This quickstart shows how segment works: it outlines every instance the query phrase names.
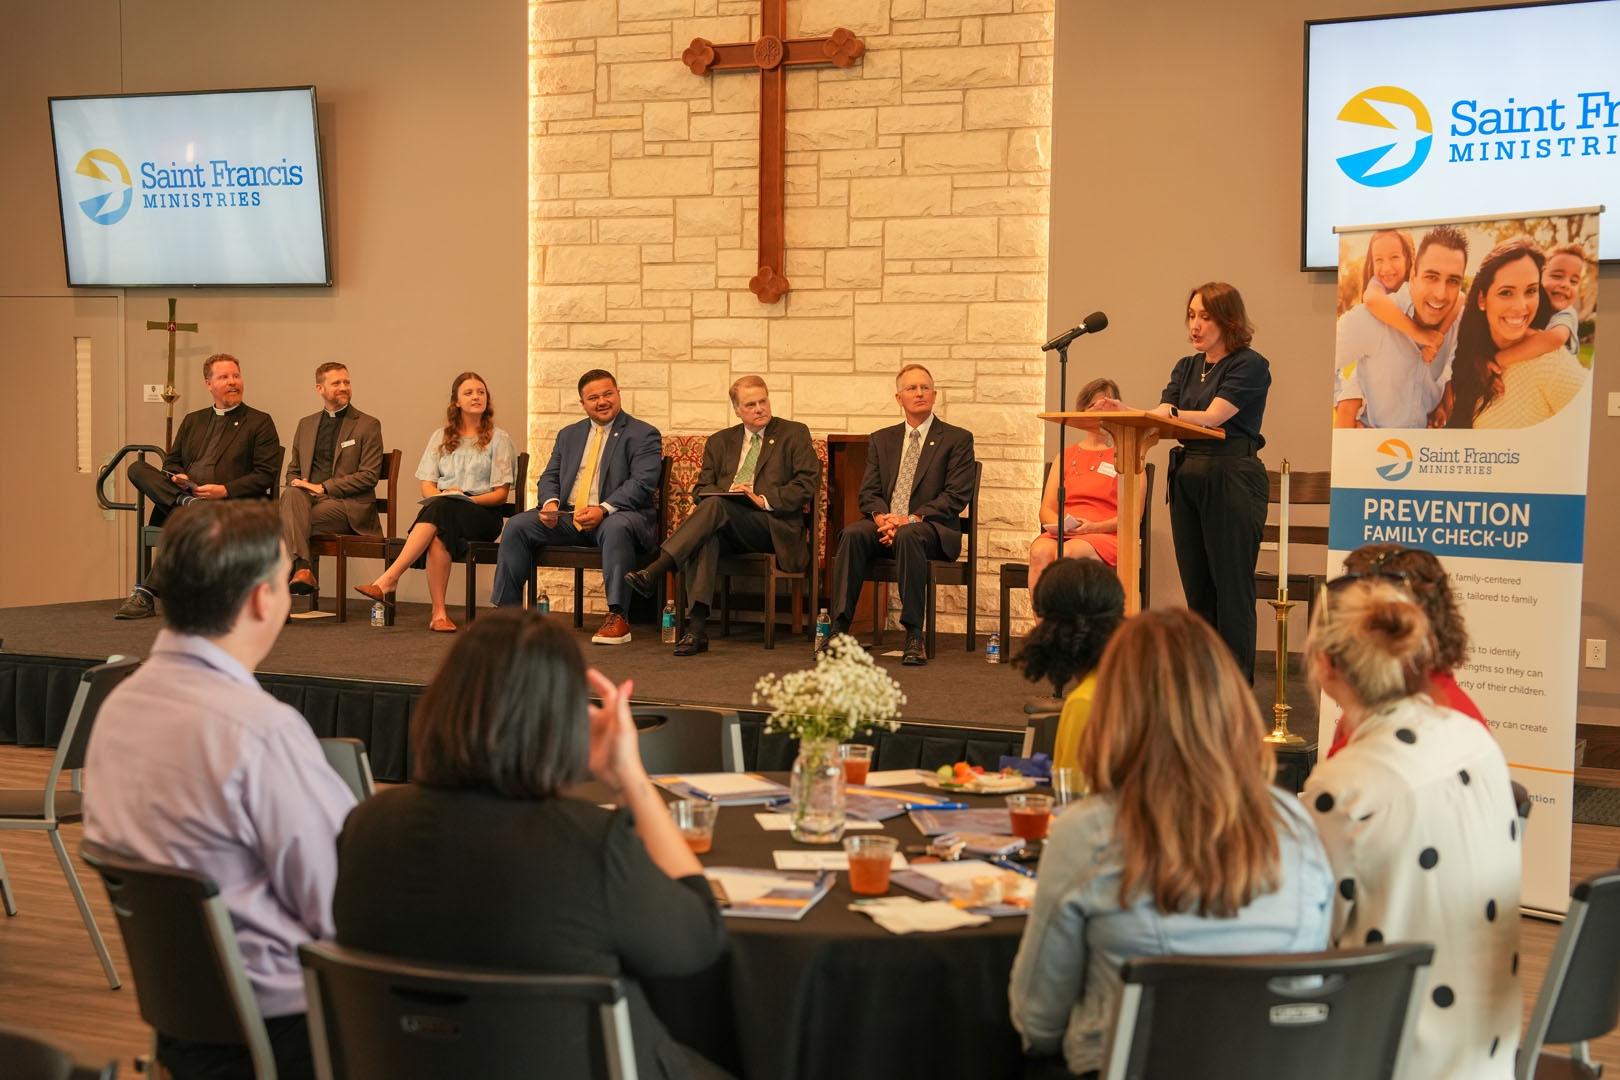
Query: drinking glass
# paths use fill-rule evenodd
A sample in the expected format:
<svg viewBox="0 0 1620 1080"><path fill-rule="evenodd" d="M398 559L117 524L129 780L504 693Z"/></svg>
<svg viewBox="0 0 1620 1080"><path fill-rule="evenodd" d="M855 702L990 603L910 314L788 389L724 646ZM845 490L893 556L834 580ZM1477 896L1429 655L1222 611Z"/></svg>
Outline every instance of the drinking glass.
<svg viewBox="0 0 1620 1080"><path fill-rule="evenodd" d="M869 834L847 837L843 841L849 864L849 885L852 893L864 895L880 895L888 891L891 865L898 843L895 837Z"/></svg>
<svg viewBox="0 0 1620 1080"><path fill-rule="evenodd" d="M1049 832L1054 797L1044 794L1023 793L1006 796L1006 800L1013 833L1027 842L1045 838Z"/></svg>
<svg viewBox="0 0 1620 1080"><path fill-rule="evenodd" d="M874 747L865 744L843 743L838 746L836 756L844 770L846 785L859 785L865 783L872 761Z"/></svg>
<svg viewBox="0 0 1620 1080"><path fill-rule="evenodd" d="M669 805L670 812L683 838L695 854L704 854L711 850L718 805L708 800L688 799L674 802Z"/></svg>

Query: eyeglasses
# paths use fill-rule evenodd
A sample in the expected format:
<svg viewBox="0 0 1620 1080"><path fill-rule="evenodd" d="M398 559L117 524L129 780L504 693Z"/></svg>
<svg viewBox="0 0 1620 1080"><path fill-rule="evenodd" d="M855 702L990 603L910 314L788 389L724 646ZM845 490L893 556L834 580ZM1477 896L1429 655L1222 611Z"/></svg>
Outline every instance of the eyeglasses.
<svg viewBox="0 0 1620 1080"><path fill-rule="evenodd" d="M1348 572L1327 582L1325 587L1330 590L1336 590L1359 580L1380 580L1410 588L1412 582L1412 575L1405 571L1395 569L1387 566L1390 561L1416 553L1416 549L1396 545L1380 553L1370 562L1365 570Z"/></svg>

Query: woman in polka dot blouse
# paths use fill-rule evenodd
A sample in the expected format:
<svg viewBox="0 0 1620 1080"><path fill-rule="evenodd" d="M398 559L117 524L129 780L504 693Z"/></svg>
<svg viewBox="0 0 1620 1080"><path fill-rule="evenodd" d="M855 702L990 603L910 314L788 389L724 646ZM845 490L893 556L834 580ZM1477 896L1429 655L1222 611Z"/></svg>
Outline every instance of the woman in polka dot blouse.
<svg viewBox="0 0 1620 1080"><path fill-rule="evenodd" d="M1337 878L1332 937L1339 948L1381 942L1428 941L1436 946L1435 958L1404 1075L1407 1080L1508 1080L1512 1075L1522 1009L1518 954L1521 866L1520 835L1507 764L1493 737L1474 719L1433 702L1426 692L1435 657L1428 621L1409 593L1390 582L1349 576L1330 584L1326 602L1319 605L1307 643L1308 669L1324 691L1340 705L1349 737L1342 751L1313 770L1302 797L1314 818Z"/></svg>

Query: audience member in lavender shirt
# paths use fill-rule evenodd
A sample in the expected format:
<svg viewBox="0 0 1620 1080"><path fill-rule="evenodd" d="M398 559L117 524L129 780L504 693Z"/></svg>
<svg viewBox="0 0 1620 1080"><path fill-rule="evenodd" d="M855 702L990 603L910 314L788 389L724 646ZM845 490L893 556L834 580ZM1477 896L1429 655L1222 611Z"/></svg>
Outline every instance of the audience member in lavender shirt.
<svg viewBox="0 0 1620 1080"><path fill-rule="evenodd" d="M315 735L299 713L262 690L251 672L272 648L289 612L287 553L276 508L267 502L225 500L194 503L177 511L166 524L160 573L167 627L155 640L149 660L106 699L88 747L84 803L86 839L140 859L206 874L217 883L233 923L249 980L267 1023L281 1080L314 1078L297 949L302 942L333 937L331 903L336 874L335 838L355 800L326 762ZM158 1058L176 1080L254 1077L246 1048L189 1043L158 1033Z"/></svg>

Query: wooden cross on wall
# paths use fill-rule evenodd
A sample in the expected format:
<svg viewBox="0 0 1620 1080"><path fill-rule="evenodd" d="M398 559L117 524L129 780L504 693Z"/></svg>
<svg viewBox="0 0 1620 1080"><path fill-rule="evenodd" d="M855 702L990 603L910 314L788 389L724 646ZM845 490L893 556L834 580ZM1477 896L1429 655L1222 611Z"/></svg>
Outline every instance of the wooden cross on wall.
<svg viewBox="0 0 1620 1080"><path fill-rule="evenodd" d="M851 68L866 50L863 42L848 30L840 27L825 37L782 39L786 18L786 0L761 0L761 31L758 41L719 45L696 37L681 58L694 74L707 75L716 70L758 70L761 76L758 240L757 271L748 286L763 304L775 303L791 287L783 274L785 187L786 67L829 63L840 68Z"/></svg>
<svg viewBox="0 0 1620 1080"><path fill-rule="evenodd" d="M168 299L168 319L164 321L147 320L146 327L147 331L160 330L168 334L168 358L167 379L162 397L166 405L165 452L172 448L174 403L179 395L175 385L176 368L175 335L177 331L196 333L199 325L195 323L180 323L176 321L176 297Z"/></svg>

